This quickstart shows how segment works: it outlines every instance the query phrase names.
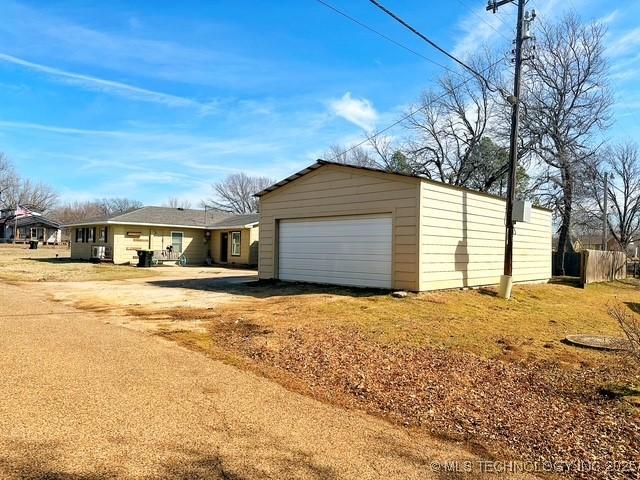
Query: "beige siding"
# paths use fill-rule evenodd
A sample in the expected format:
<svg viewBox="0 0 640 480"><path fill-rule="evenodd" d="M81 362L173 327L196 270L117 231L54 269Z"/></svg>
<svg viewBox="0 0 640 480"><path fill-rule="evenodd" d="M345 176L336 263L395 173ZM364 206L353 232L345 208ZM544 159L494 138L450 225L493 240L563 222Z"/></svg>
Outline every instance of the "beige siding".
<svg viewBox="0 0 640 480"><path fill-rule="evenodd" d="M391 214L393 223L393 288L415 290L419 289L418 276L418 204L420 183L418 179L331 165L326 165L272 192L268 193L261 198L261 207L259 254L259 274L262 279L277 278L277 235L278 221L285 219L316 218L364 214Z"/></svg>
<svg viewBox="0 0 640 480"><path fill-rule="evenodd" d="M427 290L496 284L503 272L505 221L505 200L424 181L423 180L421 199L420 272L420 290ZM551 213L545 210L533 208L531 223L517 223L514 244L514 282L548 280L551 276Z"/></svg>
<svg viewBox="0 0 640 480"><path fill-rule="evenodd" d="M85 260L89 260L91 257L91 248L95 245L107 245L113 247L113 235L112 226L108 226L107 231L107 242L103 242L95 241L90 243L82 242L76 242L76 227L75 227L70 228L70 255L72 259ZM95 227L97 232L99 228L105 225L92 225L90 226L77 227L78 228L91 228Z"/></svg>
<svg viewBox="0 0 640 480"><path fill-rule="evenodd" d="M171 244L171 231L183 232L183 251L189 264L204 264L209 248L209 241L205 236L204 230L178 227L154 227L139 225L117 225L109 224L108 229L108 243L112 248L114 264L136 263L138 259L136 251L142 249L162 250ZM89 260L91 253L91 246L100 244L99 242L85 243L75 243L75 229L71 229L71 258Z"/></svg>
<svg viewBox="0 0 640 480"><path fill-rule="evenodd" d="M215 264L221 262L221 256L220 237L223 232L228 233L227 256L227 263L241 265L256 265L258 253L259 227L224 230L213 230L211 236L211 256ZM240 256L231 256L231 231L241 231L241 243Z"/></svg>
<svg viewBox="0 0 640 480"><path fill-rule="evenodd" d="M114 240L113 261L117 264L133 262L137 262L137 249L165 250L171 243L171 232L183 232L183 249L182 253L186 256L188 264L204 264L206 259L210 241L206 238L204 230L179 227L157 227L129 225L113 225ZM133 233L142 234L137 238Z"/></svg>

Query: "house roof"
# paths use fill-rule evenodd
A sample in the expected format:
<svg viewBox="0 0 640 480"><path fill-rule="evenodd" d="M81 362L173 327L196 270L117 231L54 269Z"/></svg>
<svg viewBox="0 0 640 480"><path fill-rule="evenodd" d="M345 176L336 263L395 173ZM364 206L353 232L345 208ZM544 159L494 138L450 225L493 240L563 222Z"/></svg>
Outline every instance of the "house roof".
<svg viewBox="0 0 640 480"><path fill-rule="evenodd" d="M233 215L222 219L217 222L208 225L208 228L213 229L242 228L245 227L250 227L259 224L259 214L244 214L242 215Z"/></svg>
<svg viewBox="0 0 640 480"><path fill-rule="evenodd" d="M185 227L203 229L220 229L228 225L236 228L258 223L258 214L244 215L237 215L216 211L149 206L147 206L124 213L84 220L69 224L65 226L76 226L102 224L147 225L175 227Z"/></svg>
<svg viewBox="0 0 640 480"><path fill-rule="evenodd" d="M285 185L313 171L326 165L335 165L343 167L392 175L419 179L419 180L435 184L442 185L446 187L458 190L466 191L489 197L505 200L505 198L500 196L475 190L469 188L445 183L430 179L417 175L390 171L377 168L346 164L343 163L318 159L315 163L296 173L278 182L255 194L256 197L260 197ZM548 211L551 209L538 206L533 206L532 208Z"/></svg>
<svg viewBox="0 0 640 480"><path fill-rule="evenodd" d="M586 235L577 235L575 240L584 245L602 245L602 234L588 234ZM608 241L612 240L609 237Z"/></svg>
<svg viewBox="0 0 640 480"><path fill-rule="evenodd" d="M47 225L54 228L60 228L60 223L43 216L40 213L35 215L30 215L20 216L16 218L5 218L0 220L0 224L18 225L16 227L22 227L27 226L33 224L42 224Z"/></svg>
<svg viewBox="0 0 640 480"><path fill-rule="evenodd" d="M344 167L365 170L394 175L417 178L424 178L416 175L394 172L376 168L352 165L318 159L315 163L296 173L274 184L255 194L256 197L260 197L285 185L325 165L336 165Z"/></svg>

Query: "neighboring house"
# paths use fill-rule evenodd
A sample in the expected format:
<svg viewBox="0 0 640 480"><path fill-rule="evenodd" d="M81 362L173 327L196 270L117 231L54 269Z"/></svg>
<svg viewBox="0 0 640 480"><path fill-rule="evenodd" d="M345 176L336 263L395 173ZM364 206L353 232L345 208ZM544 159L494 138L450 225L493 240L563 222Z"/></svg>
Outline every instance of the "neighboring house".
<svg viewBox="0 0 640 480"><path fill-rule="evenodd" d="M257 194L260 200L259 278L411 290L416 291L498 284L503 270L505 227L505 199L414 176L373 169L320 161ZM532 207L530 223L517 223L514 244L514 282L547 281L551 276L551 253L552 219L550 210Z"/></svg>
<svg viewBox="0 0 640 480"><path fill-rule="evenodd" d="M71 236L71 259L99 259L117 264L134 263L138 260L137 251L143 249L154 250L154 257L176 260L179 255L184 254L189 264L203 264L209 260L220 264L257 265L257 257L252 252L257 252L258 230L258 215L238 215L200 210L148 206L125 213L69 224Z"/></svg>
<svg viewBox="0 0 640 480"><path fill-rule="evenodd" d="M602 234L598 235L579 235L574 241L574 250L578 252L584 250L603 250ZM607 251L622 251L624 250L618 242L611 235L607 240ZM632 258L636 258L638 255L638 246L635 242L631 242L628 246L626 250L627 255Z"/></svg>
<svg viewBox="0 0 640 480"><path fill-rule="evenodd" d="M577 236L574 240L573 245L575 251L588 250L603 250L602 234L597 235L583 235ZM621 250L618 244L612 236L607 239L607 250Z"/></svg>
<svg viewBox="0 0 640 480"><path fill-rule="evenodd" d="M9 242L24 243L32 241L37 241L44 244L59 244L61 241L61 227L59 223L46 217L39 213L20 208L16 210L10 209L0 211L0 242Z"/></svg>

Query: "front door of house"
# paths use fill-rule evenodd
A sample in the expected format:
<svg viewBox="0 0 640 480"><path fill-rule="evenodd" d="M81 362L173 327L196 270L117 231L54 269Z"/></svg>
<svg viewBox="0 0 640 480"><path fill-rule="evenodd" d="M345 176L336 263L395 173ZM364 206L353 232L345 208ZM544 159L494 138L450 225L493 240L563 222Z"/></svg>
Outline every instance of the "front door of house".
<svg viewBox="0 0 640 480"><path fill-rule="evenodd" d="M226 232L222 232L221 234L220 249L220 262L227 262L228 260L228 233Z"/></svg>
<svg viewBox="0 0 640 480"><path fill-rule="evenodd" d="M173 251L178 253L179 254L183 253L183 232L171 232L171 241L172 249Z"/></svg>

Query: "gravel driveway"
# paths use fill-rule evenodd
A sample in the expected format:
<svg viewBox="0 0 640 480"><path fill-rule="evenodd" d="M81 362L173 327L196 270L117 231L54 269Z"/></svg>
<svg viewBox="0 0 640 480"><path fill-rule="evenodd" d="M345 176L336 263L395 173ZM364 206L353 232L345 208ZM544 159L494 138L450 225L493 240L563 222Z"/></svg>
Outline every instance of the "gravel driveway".
<svg viewBox="0 0 640 480"><path fill-rule="evenodd" d="M36 282L19 286L0 283L0 478L21 478L85 480L100 478L222 478L226 479L263 478L420 478L475 478L434 473L429 463L435 459L474 458L459 445L440 441L401 429L366 415L335 408L291 392L271 382L150 335L104 323L108 319L49 300Z"/></svg>

